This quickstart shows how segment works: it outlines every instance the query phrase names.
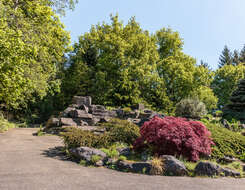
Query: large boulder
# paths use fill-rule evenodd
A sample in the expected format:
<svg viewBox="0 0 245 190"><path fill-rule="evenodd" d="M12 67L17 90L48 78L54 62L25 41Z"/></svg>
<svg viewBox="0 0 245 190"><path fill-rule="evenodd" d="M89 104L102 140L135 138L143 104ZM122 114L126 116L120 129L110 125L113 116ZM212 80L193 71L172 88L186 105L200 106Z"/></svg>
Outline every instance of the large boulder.
<svg viewBox="0 0 245 190"><path fill-rule="evenodd" d="M83 160L85 160L87 162L91 162L92 156L97 155L95 156L100 156L102 161L103 160L107 159L106 158L106 154L100 150L98 149L86 147L79 147L77 148L73 148L69 150L72 155L78 159Z"/></svg>
<svg viewBox="0 0 245 190"><path fill-rule="evenodd" d="M82 97L84 96L74 96L72 100L72 103L78 105L79 107L83 105L87 106L85 107L90 107L92 102L92 100L90 96Z"/></svg>
<svg viewBox="0 0 245 190"><path fill-rule="evenodd" d="M72 115L74 110L77 109L73 107L70 107L66 108L62 113L61 111L60 117L71 117L74 115Z"/></svg>
<svg viewBox="0 0 245 190"><path fill-rule="evenodd" d="M204 162L202 161L198 163L195 168L195 174L201 176L210 176L208 177L216 176L220 175L220 174L222 170L222 169L219 165L209 162Z"/></svg>
<svg viewBox="0 0 245 190"><path fill-rule="evenodd" d="M216 176L225 176L236 177L240 177L241 175L240 173L229 168L223 168L217 164L215 164L210 162L206 162L200 161L195 168L195 174L201 176L207 176L211 177Z"/></svg>
<svg viewBox="0 0 245 190"><path fill-rule="evenodd" d="M133 162L123 161L119 161L117 164L117 169L121 171L136 173L138 173L149 174L151 169L151 164L147 162Z"/></svg>
<svg viewBox="0 0 245 190"><path fill-rule="evenodd" d="M77 123L71 118L60 118L60 125L63 126L77 126Z"/></svg>
<svg viewBox="0 0 245 190"><path fill-rule="evenodd" d="M163 160L164 164L164 169L165 175L178 176L183 176L188 174L188 172L184 164L173 156L169 155L162 155L161 158Z"/></svg>

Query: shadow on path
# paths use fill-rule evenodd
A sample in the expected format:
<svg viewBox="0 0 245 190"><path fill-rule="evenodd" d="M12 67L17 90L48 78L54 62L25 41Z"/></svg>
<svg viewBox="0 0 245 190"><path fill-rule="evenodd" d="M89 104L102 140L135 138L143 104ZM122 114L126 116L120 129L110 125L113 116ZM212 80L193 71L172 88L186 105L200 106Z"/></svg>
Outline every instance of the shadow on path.
<svg viewBox="0 0 245 190"><path fill-rule="evenodd" d="M74 160L70 158L70 157L66 155L65 150L66 149L62 146L57 146L53 148L49 148L48 150L44 150L42 154L40 155L44 155L44 156L53 158L58 159L64 161L74 161Z"/></svg>

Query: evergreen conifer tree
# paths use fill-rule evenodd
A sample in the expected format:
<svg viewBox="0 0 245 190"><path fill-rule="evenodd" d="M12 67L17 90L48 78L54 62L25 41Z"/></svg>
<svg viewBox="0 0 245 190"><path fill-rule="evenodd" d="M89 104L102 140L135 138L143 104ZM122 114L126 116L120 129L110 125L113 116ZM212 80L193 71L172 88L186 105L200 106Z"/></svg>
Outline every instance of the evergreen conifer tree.
<svg viewBox="0 0 245 190"><path fill-rule="evenodd" d="M219 63L219 68L223 67L225 65L232 65L233 59L232 53L231 52L227 46L225 45L224 49L223 50L221 56L220 54Z"/></svg>

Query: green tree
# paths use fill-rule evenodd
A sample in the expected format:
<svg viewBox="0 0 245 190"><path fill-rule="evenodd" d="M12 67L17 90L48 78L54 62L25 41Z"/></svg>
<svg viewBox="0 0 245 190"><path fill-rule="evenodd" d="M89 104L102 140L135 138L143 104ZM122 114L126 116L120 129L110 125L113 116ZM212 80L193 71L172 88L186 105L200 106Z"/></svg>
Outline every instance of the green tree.
<svg viewBox="0 0 245 190"><path fill-rule="evenodd" d="M174 106L183 99L195 96L194 97L199 99L205 103L208 109L212 109L216 106L217 100L210 88L211 80L212 82L213 72L209 68L203 65L197 66L196 64L196 60L182 52L182 48L183 44L182 40L177 33L169 29L162 29L156 33L157 38L158 50L160 55L160 60L158 64L158 71L159 75L166 85L167 95L171 101ZM169 42L167 43L160 43L162 42ZM170 48L165 47L166 46L170 46ZM164 47L160 47L163 45ZM161 39L166 38L168 39Z"/></svg>
<svg viewBox="0 0 245 190"><path fill-rule="evenodd" d="M219 107L223 107L226 103L227 104L232 93L235 89L237 84L240 79L244 78L245 70L245 66L241 64L240 64L236 66L230 65L226 65L222 67L215 72L215 76L213 81L212 83L212 87L215 94L218 98L218 103Z"/></svg>
<svg viewBox="0 0 245 190"><path fill-rule="evenodd" d="M27 106L28 102L33 102L37 99L44 97L49 92L51 93L59 90L59 81L56 76L58 68L64 54L68 49L69 42L70 42L68 33L64 31L64 27L50 7L50 1L42 0L20 0L16 1L2 0L0 3L0 103L6 106L8 110L18 109Z"/></svg>
<svg viewBox="0 0 245 190"><path fill-rule="evenodd" d="M238 65L240 62L239 52L236 50L234 50L233 55L233 65Z"/></svg>
<svg viewBox="0 0 245 190"><path fill-rule="evenodd" d="M245 63L245 44L240 52L239 59L239 60L241 63Z"/></svg>
<svg viewBox="0 0 245 190"><path fill-rule="evenodd" d="M220 54L219 63L219 68L223 67L225 65L232 65L233 61L232 53L231 52L229 48L225 45L224 49L223 50L221 56Z"/></svg>
<svg viewBox="0 0 245 190"><path fill-rule="evenodd" d="M70 97L75 94L87 95L91 95L96 103L108 105L119 106L123 105L128 106L140 102L144 102L151 105L159 104L159 107L165 107L168 105L169 101L165 93L165 85L163 81L161 81L156 70L156 64L159 59L159 57L156 46L156 41L154 37L150 35L148 31L144 31L135 20L135 18L131 18L125 26L119 21L118 16L111 16L111 24L104 23L100 25L92 26L90 32L80 36L79 43L75 44L70 61L70 66L67 71L66 79L63 84L69 84L72 78L74 83ZM68 95L70 86L68 85L64 85L64 90L65 88Z"/></svg>

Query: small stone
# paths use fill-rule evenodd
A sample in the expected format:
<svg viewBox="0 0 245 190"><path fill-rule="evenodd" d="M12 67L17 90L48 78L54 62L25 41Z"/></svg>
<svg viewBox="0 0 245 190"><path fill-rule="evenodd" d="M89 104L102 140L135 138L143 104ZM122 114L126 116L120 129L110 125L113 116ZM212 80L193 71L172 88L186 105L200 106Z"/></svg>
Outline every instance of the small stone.
<svg viewBox="0 0 245 190"><path fill-rule="evenodd" d="M102 167L104 164L105 163L101 160L100 160L96 162L95 165L97 167Z"/></svg>

